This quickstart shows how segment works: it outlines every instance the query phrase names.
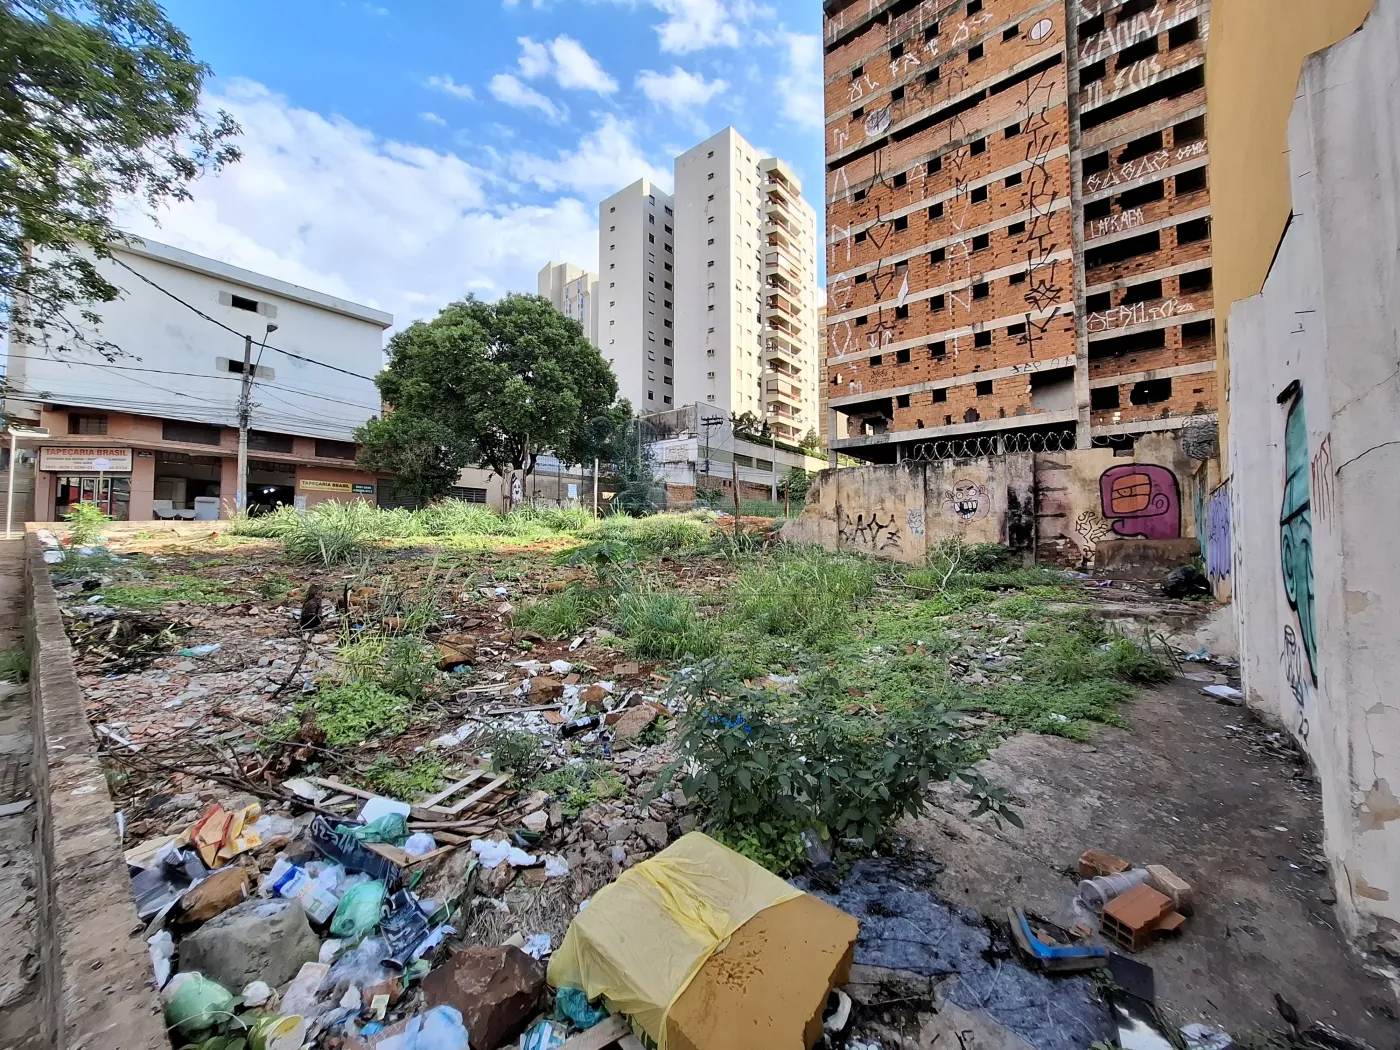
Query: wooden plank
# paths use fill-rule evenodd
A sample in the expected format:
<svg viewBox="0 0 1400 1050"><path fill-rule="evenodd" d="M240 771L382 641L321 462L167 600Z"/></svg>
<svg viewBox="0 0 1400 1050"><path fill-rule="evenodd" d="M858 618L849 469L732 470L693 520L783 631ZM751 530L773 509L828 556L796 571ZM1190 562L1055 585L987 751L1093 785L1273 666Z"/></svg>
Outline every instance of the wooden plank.
<svg viewBox="0 0 1400 1050"><path fill-rule="evenodd" d="M474 792L464 800L457 803L451 807L432 807L433 810L455 816L487 796L510 780L510 774L506 773L497 777L484 787Z"/></svg>
<svg viewBox="0 0 1400 1050"><path fill-rule="evenodd" d="M614 1015L591 1028L568 1039L561 1045L560 1050L602 1050L630 1033L630 1027L622 1016Z"/></svg>
<svg viewBox="0 0 1400 1050"><path fill-rule="evenodd" d="M377 796L372 792L345 784L334 779L315 777L304 777L311 783L363 799L368 799L381 796Z"/></svg>
<svg viewBox="0 0 1400 1050"><path fill-rule="evenodd" d="M414 804L416 807L426 808L436 805L455 793L460 789L472 783L485 775L485 770L476 769L444 790Z"/></svg>

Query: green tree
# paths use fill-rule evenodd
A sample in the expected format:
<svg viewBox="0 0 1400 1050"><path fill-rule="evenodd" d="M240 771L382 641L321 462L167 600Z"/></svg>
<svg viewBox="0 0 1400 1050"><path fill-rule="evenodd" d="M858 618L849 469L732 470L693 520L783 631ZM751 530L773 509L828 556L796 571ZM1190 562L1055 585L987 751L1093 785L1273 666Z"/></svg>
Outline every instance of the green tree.
<svg viewBox="0 0 1400 1050"><path fill-rule="evenodd" d="M209 119L200 112L200 90L210 69L194 59L187 40L152 0L0 0L0 327L29 341L54 328L82 343L97 315L85 306L78 318L63 313L72 304L113 301L119 293L98 271L96 259L110 256L110 244L122 238L113 221L114 206L126 199L149 209L190 196L189 184L200 175L239 158L230 140L241 130L226 112Z"/></svg>
<svg viewBox="0 0 1400 1050"><path fill-rule="evenodd" d="M549 451L568 463L591 461L597 441L590 421L611 411L618 387L610 366L584 336L580 324L562 315L543 297L513 294L491 304L472 297L446 306L434 320L415 322L389 340L390 364L376 379L385 402L392 407L384 420L373 419L355 435L364 446L363 464L408 462L425 443L439 452L430 469L417 474L421 499L445 494L460 467L479 462L507 479L516 471L531 473L539 455Z"/></svg>
<svg viewBox="0 0 1400 1050"><path fill-rule="evenodd" d="M801 505L805 500L811 485L811 477L805 469L798 467L792 467L781 482L783 490L789 500L796 505Z"/></svg>
<svg viewBox="0 0 1400 1050"><path fill-rule="evenodd" d="M812 454L817 454L821 449L821 439L818 431L814 428L810 428L802 440L799 447L805 452Z"/></svg>
<svg viewBox="0 0 1400 1050"><path fill-rule="evenodd" d="M372 418L356 436L363 443L358 463L367 471L394 475L393 490L398 497L410 499L421 505L445 494L456 483L462 464L470 458L470 449L461 446L457 435L434 419L408 413L392 412L382 418Z"/></svg>

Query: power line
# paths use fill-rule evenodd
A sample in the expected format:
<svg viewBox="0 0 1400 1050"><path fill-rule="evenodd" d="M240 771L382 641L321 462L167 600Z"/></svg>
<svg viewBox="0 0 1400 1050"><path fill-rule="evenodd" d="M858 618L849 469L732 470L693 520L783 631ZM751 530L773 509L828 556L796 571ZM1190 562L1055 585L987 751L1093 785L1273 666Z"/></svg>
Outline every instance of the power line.
<svg viewBox="0 0 1400 1050"><path fill-rule="evenodd" d="M123 261L113 256L113 261L162 293L211 323L241 338L247 338L246 334L237 330L209 315ZM288 351L270 344L263 344L267 348L288 357L367 381L374 382L374 377L358 373Z"/></svg>

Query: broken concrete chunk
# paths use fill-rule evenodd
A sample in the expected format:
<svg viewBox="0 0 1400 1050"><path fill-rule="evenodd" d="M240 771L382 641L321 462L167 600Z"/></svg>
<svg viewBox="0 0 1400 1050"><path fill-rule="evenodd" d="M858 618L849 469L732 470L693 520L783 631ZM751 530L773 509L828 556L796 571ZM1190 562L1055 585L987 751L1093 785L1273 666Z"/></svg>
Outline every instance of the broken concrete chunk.
<svg viewBox="0 0 1400 1050"><path fill-rule="evenodd" d="M614 726L613 746L619 748L629 746L659 717L656 710L646 705L630 708L621 714Z"/></svg>
<svg viewBox="0 0 1400 1050"><path fill-rule="evenodd" d="M1185 880L1176 875L1172 870L1162 865L1147 865L1148 884L1171 900L1173 909L1187 915L1191 914L1193 907L1193 894L1191 885Z"/></svg>
<svg viewBox="0 0 1400 1050"><path fill-rule="evenodd" d="M549 822L549 814L541 809L523 816L521 823L528 829L535 832L543 832L548 828Z"/></svg>
<svg viewBox="0 0 1400 1050"><path fill-rule="evenodd" d="M184 939L180 944L179 967L181 972L197 971L227 988L241 988L256 979L276 987L291 981L304 963L317 961L321 942L310 928L300 902L250 900L217 915Z"/></svg>
<svg viewBox="0 0 1400 1050"><path fill-rule="evenodd" d="M657 850L664 849L668 842L668 831L666 825L659 820L642 821L638 829L641 836L652 848Z"/></svg>
<svg viewBox="0 0 1400 1050"><path fill-rule="evenodd" d="M564 689L564 683L558 679L548 676L540 676L531 680L529 694L532 702L547 703L556 700L562 696Z"/></svg>
<svg viewBox="0 0 1400 1050"><path fill-rule="evenodd" d="M513 945L495 948L471 948L452 952L447 961L423 979L423 994L429 1006L445 1004L460 1010L474 1050L496 1050L518 1036L537 1011L545 981L545 967Z"/></svg>

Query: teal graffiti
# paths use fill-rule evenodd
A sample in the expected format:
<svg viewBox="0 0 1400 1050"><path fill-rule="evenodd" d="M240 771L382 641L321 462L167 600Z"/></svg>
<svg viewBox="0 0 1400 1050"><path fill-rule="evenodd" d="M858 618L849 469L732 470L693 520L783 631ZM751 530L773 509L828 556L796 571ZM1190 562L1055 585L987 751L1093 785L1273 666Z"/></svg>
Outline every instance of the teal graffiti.
<svg viewBox="0 0 1400 1050"><path fill-rule="evenodd" d="M1286 598L1298 621L1299 633L1313 684L1317 685L1316 630L1312 544L1312 531L1309 454L1303 394L1300 383L1293 381L1279 396L1278 403L1288 405L1284 439L1285 471L1279 522L1282 577Z"/></svg>

